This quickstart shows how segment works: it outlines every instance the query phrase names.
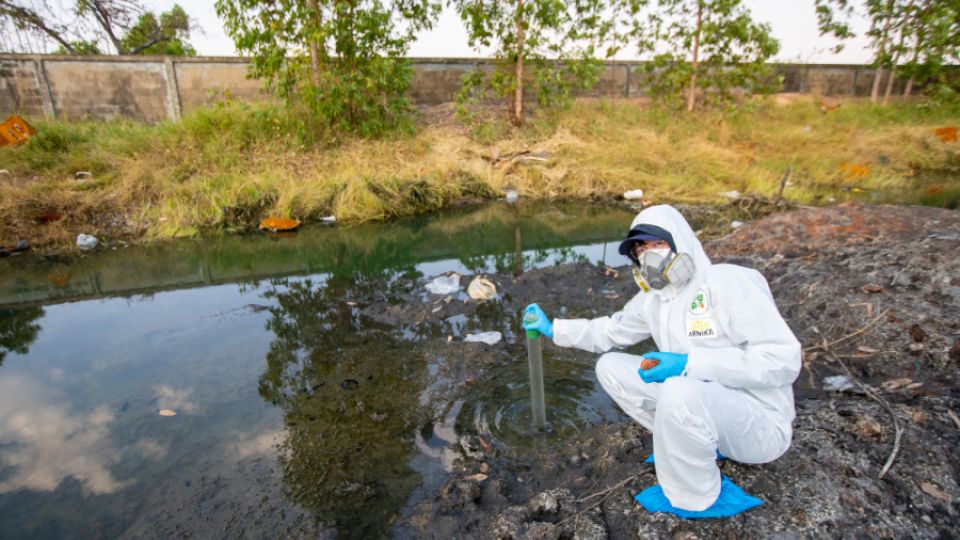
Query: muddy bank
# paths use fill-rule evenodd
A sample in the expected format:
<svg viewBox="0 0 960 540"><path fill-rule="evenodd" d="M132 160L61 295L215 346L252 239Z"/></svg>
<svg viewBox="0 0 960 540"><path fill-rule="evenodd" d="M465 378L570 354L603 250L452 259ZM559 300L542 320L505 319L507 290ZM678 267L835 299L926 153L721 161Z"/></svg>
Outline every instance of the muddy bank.
<svg viewBox="0 0 960 540"><path fill-rule="evenodd" d="M957 364L960 360L960 220L956 211L922 207L853 206L798 210L770 215L706 246L715 262L732 262L756 268L767 277L783 315L805 347L803 370L795 384L797 416L792 449L775 463L755 467L724 461L721 471L767 504L729 520L686 521L642 510L631 497L656 481L653 466L642 463L651 450L650 434L627 420L599 423L538 448L517 449L500 446L480 433L449 443L455 455L452 478L404 511L394 525L394 535L404 538L708 538L887 537L952 538L960 535L957 516L960 511L960 427ZM502 328L519 328L519 312L528 302L537 301L554 317L592 317L617 311L636 290L626 266L610 271L585 262L513 275L490 276L499 286L499 300L484 304L427 295L420 290L409 290L402 302L387 306L370 297L358 307L364 315L401 328L420 342L423 353L448 357L431 398L441 402L451 394L493 383L495 368L524 358L522 339L508 331L497 346L463 342L456 323L464 317L513 317ZM550 361L593 363L595 355L547 346L544 355ZM893 450L896 428L902 430L899 452L887 475L877 478ZM826 378L843 375L851 382L846 389L829 390Z"/></svg>

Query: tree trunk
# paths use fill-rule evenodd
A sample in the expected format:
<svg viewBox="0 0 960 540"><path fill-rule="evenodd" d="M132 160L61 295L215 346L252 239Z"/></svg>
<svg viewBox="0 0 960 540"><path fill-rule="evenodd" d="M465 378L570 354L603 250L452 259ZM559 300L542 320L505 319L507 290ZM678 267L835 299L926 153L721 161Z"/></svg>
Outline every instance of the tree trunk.
<svg viewBox="0 0 960 540"><path fill-rule="evenodd" d="M702 2L698 1L696 26L694 38L692 65L692 69L686 107L688 112L693 110L695 102L696 86L697 72L699 64L699 50L700 38L702 27Z"/></svg>
<svg viewBox="0 0 960 540"><path fill-rule="evenodd" d="M887 105L892 91L896 76L897 72L897 66L895 62L888 77L888 78L886 87L882 103L882 105Z"/></svg>
<svg viewBox="0 0 960 540"><path fill-rule="evenodd" d="M887 83L882 104L887 105L891 95L897 72L899 59L902 53L903 45L905 41L907 28L910 23L910 18L909 11L912 7L913 3L912 0L905 9L904 17L900 24L900 33L894 58L893 58L891 71Z"/></svg>
<svg viewBox="0 0 960 540"><path fill-rule="evenodd" d="M523 67L524 45L523 4L523 0L517 0L515 25L516 39L515 81L515 85L512 108L511 112L512 116L511 121L515 126L520 126L523 122Z"/></svg>
<svg viewBox="0 0 960 540"><path fill-rule="evenodd" d="M914 82L914 78L915 77L911 76L906 83L902 97L907 100L911 95Z"/></svg>
<svg viewBox="0 0 960 540"><path fill-rule="evenodd" d="M312 80L314 87L319 87L320 83L320 69L319 44L314 34L308 38L311 61L312 75ZM311 17L313 24L311 27L313 31L312 34L320 31L321 21L321 16L318 4L318 0L307 0L308 7L311 11Z"/></svg>
<svg viewBox="0 0 960 540"><path fill-rule="evenodd" d="M876 69L870 97L872 103L876 102L879 96L880 81L881 81L883 74L883 69L881 63L886 54L886 46L888 38L892 15L891 13L888 13L884 23L880 46L877 57L878 64ZM892 9L892 2L890 2L890 9Z"/></svg>

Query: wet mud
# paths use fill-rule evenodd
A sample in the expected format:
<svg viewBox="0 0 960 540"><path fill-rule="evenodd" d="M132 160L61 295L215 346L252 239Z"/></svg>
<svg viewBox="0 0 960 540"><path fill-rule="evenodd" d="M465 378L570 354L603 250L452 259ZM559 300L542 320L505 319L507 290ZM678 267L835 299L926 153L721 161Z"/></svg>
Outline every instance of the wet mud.
<svg viewBox="0 0 960 540"><path fill-rule="evenodd" d="M449 473L436 489L420 494L394 520L390 534L400 538L838 538L953 538L960 535L960 432L958 376L960 353L960 216L954 211L923 207L855 205L775 213L743 227L733 233L705 244L714 262L729 262L755 268L767 277L782 314L804 346L804 368L795 384L797 417L792 448L774 463L756 466L722 461L721 470L766 504L731 519L690 521L645 511L633 501L633 495L656 481L653 465L642 462L652 452L651 435L623 415L541 437L541 442L524 446L506 444L480 430L459 429L459 437L447 443ZM637 290L627 267L610 269L580 262L514 275L488 275L498 286L498 299L485 303L425 293L418 287L378 299L377 293L354 301L359 314L398 329L417 342L418 354L442 359L422 400L436 402L439 415L452 400L494 385L506 366L525 368L524 341L519 333L521 309L536 301L553 317L596 317L617 311ZM496 321L505 338L495 346L464 342L463 320ZM544 361L592 366L597 356L544 344ZM883 479L879 477L894 448L897 428L902 432L895 460Z"/></svg>

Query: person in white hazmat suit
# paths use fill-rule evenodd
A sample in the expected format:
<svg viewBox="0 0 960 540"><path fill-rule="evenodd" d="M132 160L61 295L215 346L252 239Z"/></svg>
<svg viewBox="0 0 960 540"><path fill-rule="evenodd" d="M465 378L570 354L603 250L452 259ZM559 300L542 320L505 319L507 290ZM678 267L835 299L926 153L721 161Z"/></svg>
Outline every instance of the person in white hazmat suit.
<svg viewBox="0 0 960 540"><path fill-rule="evenodd" d="M769 463L785 453L791 442L794 407L792 385L801 368L801 346L779 313L765 278L755 270L728 264L712 264L688 223L676 209L662 204L639 212L619 250L634 262L634 276L641 290L619 313L594 319L550 320L537 304L528 305L525 312L537 314L535 322L524 322L524 328L538 330L559 345L603 354L595 367L600 384L628 415L652 432L657 483L635 497L647 510L668 512L687 518L730 516L763 503L720 474L716 459L726 457L745 464ZM633 345L652 336L659 350L639 356L609 351ZM658 362L656 366L640 369L644 358Z"/></svg>

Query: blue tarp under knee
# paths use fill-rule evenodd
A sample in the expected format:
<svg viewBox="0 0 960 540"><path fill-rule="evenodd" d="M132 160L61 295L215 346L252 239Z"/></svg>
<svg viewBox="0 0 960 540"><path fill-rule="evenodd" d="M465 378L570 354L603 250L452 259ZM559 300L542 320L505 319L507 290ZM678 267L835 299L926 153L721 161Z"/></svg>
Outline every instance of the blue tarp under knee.
<svg viewBox="0 0 960 540"><path fill-rule="evenodd" d="M650 512L661 512L670 513L686 519L718 518L729 517L763 504L763 501L748 494L726 477L722 477L720 494L714 504L702 511L692 511L680 509L672 506L658 484L644 490L635 496L635 500Z"/></svg>

